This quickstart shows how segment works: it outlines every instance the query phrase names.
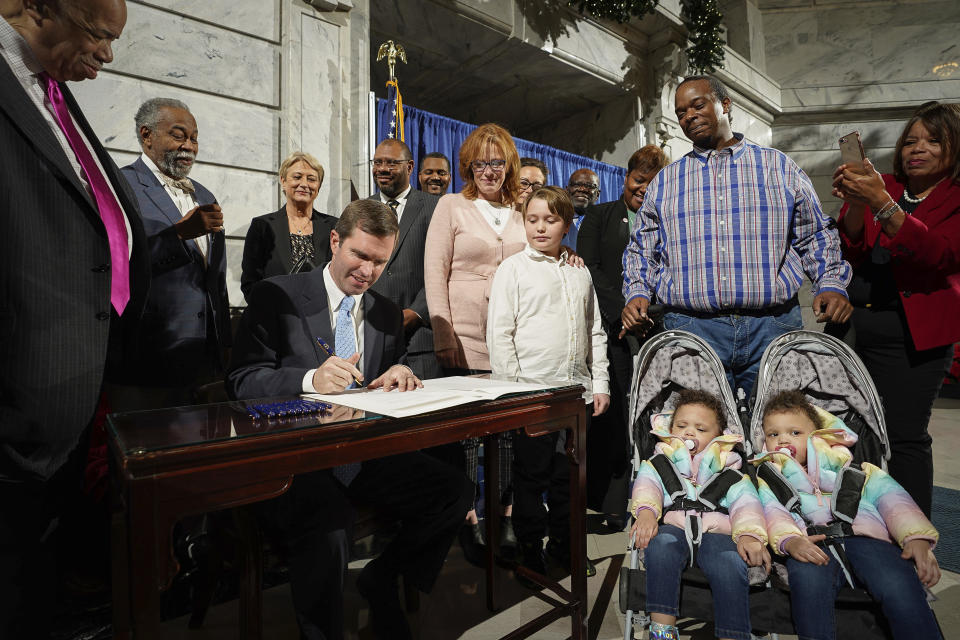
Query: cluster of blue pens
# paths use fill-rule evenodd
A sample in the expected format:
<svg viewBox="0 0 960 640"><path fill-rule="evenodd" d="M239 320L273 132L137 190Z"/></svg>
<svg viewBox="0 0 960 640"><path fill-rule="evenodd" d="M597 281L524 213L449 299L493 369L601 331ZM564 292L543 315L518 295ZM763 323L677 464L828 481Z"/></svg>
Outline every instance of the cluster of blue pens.
<svg viewBox="0 0 960 640"><path fill-rule="evenodd" d="M320 413L327 409L331 409L332 405L324 402L301 399L295 400L272 403L251 405L247 405L247 410L250 417L254 419L282 417L304 415L315 413Z"/></svg>

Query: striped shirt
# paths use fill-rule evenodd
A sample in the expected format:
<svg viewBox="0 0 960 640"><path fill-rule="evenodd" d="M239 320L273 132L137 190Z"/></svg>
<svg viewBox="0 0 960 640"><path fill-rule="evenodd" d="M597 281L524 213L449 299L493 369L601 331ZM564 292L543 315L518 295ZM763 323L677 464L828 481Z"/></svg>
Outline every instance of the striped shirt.
<svg viewBox="0 0 960 640"><path fill-rule="evenodd" d="M849 264L841 258L841 248L834 221L824 214L808 176L788 157L780 151L744 142L742 134L734 134L738 142L719 151L696 148L658 173L650 183L623 258L625 299L645 297L673 307L709 313L729 309L761 309L790 301L797 293L806 274L814 284L814 294L825 291L844 293L852 274Z"/></svg>

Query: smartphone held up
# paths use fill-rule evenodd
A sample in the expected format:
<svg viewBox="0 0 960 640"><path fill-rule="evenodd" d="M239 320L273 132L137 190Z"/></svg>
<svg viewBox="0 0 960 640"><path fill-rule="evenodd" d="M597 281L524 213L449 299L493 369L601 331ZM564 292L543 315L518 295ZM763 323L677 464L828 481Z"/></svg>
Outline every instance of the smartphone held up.
<svg viewBox="0 0 960 640"><path fill-rule="evenodd" d="M854 171L858 173L865 173L863 161L865 156L859 131L853 131L839 139L839 144L842 163L848 166Z"/></svg>

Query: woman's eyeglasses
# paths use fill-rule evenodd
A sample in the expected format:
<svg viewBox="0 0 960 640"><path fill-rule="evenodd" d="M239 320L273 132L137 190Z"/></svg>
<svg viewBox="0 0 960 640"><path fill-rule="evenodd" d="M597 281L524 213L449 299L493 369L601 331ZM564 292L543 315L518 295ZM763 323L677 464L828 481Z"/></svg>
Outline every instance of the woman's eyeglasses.
<svg viewBox="0 0 960 640"><path fill-rule="evenodd" d="M525 179L520 179L519 182L522 190L536 190L542 188L544 185L544 183L538 182L531 182Z"/></svg>
<svg viewBox="0 0 960 640"><path fill-rule="evenodd" d="M471 162L470 165L474 173L482 173L486 167L490 167L496 173L503 171L507 161L500 159L496 159L494 160L484 161L476 160Z"/></svg>

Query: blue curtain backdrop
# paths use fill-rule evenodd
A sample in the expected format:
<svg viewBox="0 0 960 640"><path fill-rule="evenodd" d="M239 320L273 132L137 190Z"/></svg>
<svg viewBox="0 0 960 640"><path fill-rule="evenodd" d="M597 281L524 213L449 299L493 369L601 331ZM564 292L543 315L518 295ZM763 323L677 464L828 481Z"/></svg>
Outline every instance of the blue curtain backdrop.
<svg viewBox="0 0 960 640"><path fill-rule="evenodd" d="M405 141L412 151L415 163L415 172L419 169L420 158L431 152L439 151L451 159L453 178L449 192L461 191L462 182L457 169L458 156L461 143L476 126L404 105ZM547 184L565 187L569 177L576 169L587 168L598 174L601 191L598 203L618 199L622 194L626 169L530 141L514 138L520 157L531 157L539 159L545 163L549 171ZM385 140L390 132L390 124L393 119L392 102L377 98L377 142ZM412 175L412 182L417 185L416 177Z"/></svg>

